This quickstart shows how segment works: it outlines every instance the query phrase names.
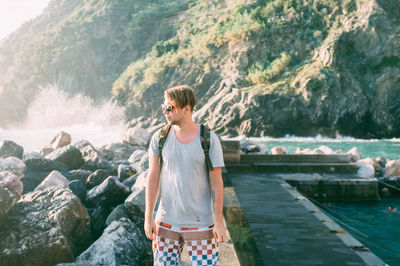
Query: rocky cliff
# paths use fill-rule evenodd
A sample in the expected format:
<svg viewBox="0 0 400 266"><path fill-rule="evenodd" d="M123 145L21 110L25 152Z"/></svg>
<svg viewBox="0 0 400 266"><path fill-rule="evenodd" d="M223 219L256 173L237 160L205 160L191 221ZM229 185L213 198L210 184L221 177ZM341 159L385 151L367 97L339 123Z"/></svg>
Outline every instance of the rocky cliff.
<svg viewBox="0 0 400 266"><path fill-rule="evenodd" d="M23 27L31 29L29 34L21 30L4 40L0 49L0 64L3 71L0 77L2 108L8 112L13 109L3 102L7 93L15 95L27 103L38 84L58 84L67 91L82 91L93 97L102 98L111 91L112 97L126 108L127 117L150 125L155 117L162 121L162 114L159 108L163 90L174 85L189 84L195 89L199 102L195 117L199 122L206 123L220 134L232 136L240 134L251 136L280 136L291 134L304 136L319 134L334 136L338 134L364 138L398 137L400 132L400 21L397 15L400 11L400 3L396 0L313 0L307 1L291 0L159 1L89 1L83 2L54 0L43 15ZM53 25L48 23L45 16L56 17L52 12L63 12L55 7L62 6L66 10ZM5 52L12 42L24 38L30 41ZM48 46L33 46L39 40L52 40ZM11 116L1 112L3 121ZM26 55L33 52L43 57ZM44 65L48 68L43 71L39 67ZM79 27L72 22L80 20Z"/></svg>

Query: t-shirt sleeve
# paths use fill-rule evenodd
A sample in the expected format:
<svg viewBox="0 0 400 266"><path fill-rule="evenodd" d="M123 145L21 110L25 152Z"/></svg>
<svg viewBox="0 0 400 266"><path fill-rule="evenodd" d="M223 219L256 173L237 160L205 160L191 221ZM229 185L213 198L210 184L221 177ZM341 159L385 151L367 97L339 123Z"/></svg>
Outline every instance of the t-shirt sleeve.
<svg viewBox="0 0 400 266"><path fill-rule="evenodd" d="M160 129L153 135L149 146L148 153L149 151L149 156L160 156L159 147L159 141L158 139L161 132L161 129Z"/></svg>
<svg viewBox="0 0 400 266"><path fill-rule="evenodd" d="M223 152L221 144L219 140L219 139L215 133L211 131L210 134L210 149L209 153L211 162L214 168L215 167L223 167L225 166L223 158Z"/></svg>

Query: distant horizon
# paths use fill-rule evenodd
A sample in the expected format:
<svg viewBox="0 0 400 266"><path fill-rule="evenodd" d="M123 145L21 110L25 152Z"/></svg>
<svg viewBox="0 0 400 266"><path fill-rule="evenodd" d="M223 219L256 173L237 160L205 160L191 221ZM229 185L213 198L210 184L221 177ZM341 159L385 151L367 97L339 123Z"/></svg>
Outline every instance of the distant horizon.
<svg viewBox="0 0 400 266"><path fill-rule="evenodd" d="M10 34L14 32L26 22L40 15L48 5L51 0L2 0L0 4L0 40L4 38Z"/></svg>

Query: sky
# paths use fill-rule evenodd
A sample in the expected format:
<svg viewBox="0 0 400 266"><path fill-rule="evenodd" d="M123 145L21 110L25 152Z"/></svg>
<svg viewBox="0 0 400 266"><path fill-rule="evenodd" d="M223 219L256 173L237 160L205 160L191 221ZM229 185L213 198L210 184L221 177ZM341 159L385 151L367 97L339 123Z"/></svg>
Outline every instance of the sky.
<svg viewBox="0 0 400 266"><path fill-rule="evenodd" d="M51 0L0 0L0 39L4 38L4 37L18 29L22 24L30 19L34 18L41 14Z"/></svg>

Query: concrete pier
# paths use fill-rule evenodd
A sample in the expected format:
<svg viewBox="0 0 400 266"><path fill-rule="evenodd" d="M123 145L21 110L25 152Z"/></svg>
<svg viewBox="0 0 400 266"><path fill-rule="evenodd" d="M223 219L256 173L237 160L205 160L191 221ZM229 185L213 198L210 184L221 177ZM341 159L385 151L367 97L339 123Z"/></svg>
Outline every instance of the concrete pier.
<svg viewBox="0 0 400 266"><path fill-rule="evenodd" d="M296 190L275 174L240 173L228 174L232 184L234 193L225 193L227 197L235 197L233 203L226 199L228 205L238 205L237 209L241 209L245 218L243 224L248 226L252 237L247 236L250 241L254 241L257 250L254 254L259 258L253 258L249 261L240 261L241 265L386 265L382 261L316 207ZM229 221L225 213L228 226L235 222ZM242 220L239 210L237 219ZM240 259L240 250L236 250ZM233 233L231 233L234 241Z"/></svg>

